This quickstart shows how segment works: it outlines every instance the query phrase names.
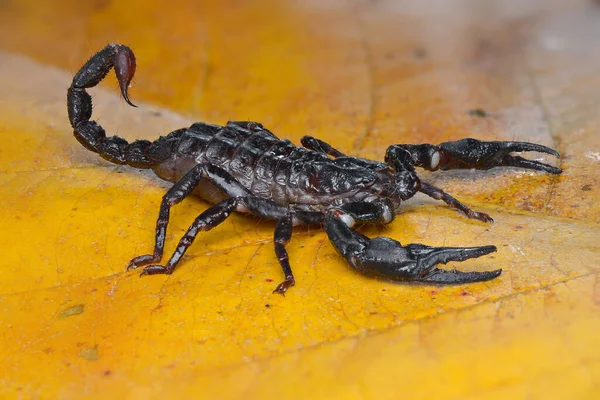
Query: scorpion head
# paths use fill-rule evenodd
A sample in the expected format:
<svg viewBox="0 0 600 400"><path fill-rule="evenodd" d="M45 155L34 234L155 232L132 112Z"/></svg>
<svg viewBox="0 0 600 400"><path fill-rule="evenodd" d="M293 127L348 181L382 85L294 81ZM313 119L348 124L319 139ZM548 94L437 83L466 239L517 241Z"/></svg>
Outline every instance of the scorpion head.
<svg viewBox="0 0 600 400"><path fill-rule="evenodd" d="M395 175L393 193L393 197L398 198L404 201L412 197L419 191L421 187L421 183L418 177L414 171L408 171L396 171Z"/></svg>
<svg viewBox="0 0 600 400"><path fill-rule="evenodd" d="M393 145L388 148L386 152L385 161L394 171L394 180L389 191L389 197L398 198L402 200L406 200L414 196L415 193L421 189L421 183L414 170L415 161L414 154L406 150L404 147Z"/></svg>

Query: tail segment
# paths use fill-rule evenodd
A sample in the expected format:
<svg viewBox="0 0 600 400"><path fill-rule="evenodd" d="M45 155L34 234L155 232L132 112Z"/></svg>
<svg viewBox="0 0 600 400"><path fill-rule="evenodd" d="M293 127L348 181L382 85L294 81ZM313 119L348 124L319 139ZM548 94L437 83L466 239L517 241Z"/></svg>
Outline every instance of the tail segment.
<svg viewBox="0 0 600 400"><path fill-rule="evenodd" d="M118 44L110 44L90 58L75 75L67 94L68 116L76 138L86 148L97 153L104 158L116 164L125 164L140 168L149 168L157 164L157 160L153 160L148 157L150 147L152 142L145 140L137 140L130 144L124 139L117 136L107 137L104 129L97 123L90 119L92 115L92 99L85 89L96 86L114 66L122 95L127 103L135 107L128 98L127 89L134 75L136 66L135 57L131 49L126 46Z"/></svg>

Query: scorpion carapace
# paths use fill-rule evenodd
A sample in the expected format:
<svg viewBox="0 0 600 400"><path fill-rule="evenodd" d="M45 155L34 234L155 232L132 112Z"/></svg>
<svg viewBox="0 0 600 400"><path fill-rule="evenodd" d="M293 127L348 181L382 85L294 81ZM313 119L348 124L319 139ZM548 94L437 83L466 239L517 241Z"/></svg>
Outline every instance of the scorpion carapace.
<svg viewBox="0 0 600 400"><path fill-rule="evenodd" d="M136 66L134 53L124 45L110 44L90 58L75 75L67 94L69 119L77 139L88 149L115 163L153 169L159 177L176 182L163 197L156 226L154 253L136 257L127 265L128 270L146 266L140 275L171 274L199 232L209 230L220 224L234 211L249 213L276 221L274 236L275 252L285 276L274 292L283 293L295 283L286 249L294 225L305 224L323 225L331 242L352 267L365 274L403 281L413 281L434 284L462 284L489 280L501 275L501 269L483 272L467 272L439 269L436 265L478 257L497 251L495 246L467 247L432 247L419 244L404 245L387 237L368 238L352 228L358 223L390 223L402 202L420 192L442 201L473 219L485 222L494 221L486 214L474 211L437 187L420 180L415 171L416 166L430 171L454 169L484 169L511 166L559 174L562 169L510 154L514 152L535 151L560 157L557 152L545 146L524 142L483 141L466 139L434 145L428 144L398 144L388 147L384 163L345 155L320 139L308 136L302 138L300 147L277 137L258 122L229 122L224 126L200 123L173 132L154 141L138 140L131 143L117 136L107 137L103 128L91 119L92 101L86 89L97 85L114 66L123 97L130 104L127 91ZM164 266L156 264L162 259L170 208L180 202L193 191L214 204L196 218L180 241L174 253Z"/></svg>

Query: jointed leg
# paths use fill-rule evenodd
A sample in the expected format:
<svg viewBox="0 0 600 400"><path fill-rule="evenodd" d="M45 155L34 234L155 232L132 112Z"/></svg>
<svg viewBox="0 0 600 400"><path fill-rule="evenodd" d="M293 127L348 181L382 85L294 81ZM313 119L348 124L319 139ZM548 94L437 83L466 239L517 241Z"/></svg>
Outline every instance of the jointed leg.
<svg viewBox="0 0 600 400"><path fill-rule="evenodd" d="M160 261L163 255L164 246L171 207L179 203L191 193L197 186L202 178L208 178L230 196L247 196L251 194L241 185L237 182L225 171L212 165L199 164L194 167L176 183L175 183L163 197L160 208L156 226L155 244L153 254L142 255L134 258L128 265L127 269L134 269L146 264L153 263Z"/></svg>
<svg viewBox="0 0 600 400"><path fill-rule="evenodd" d="M180 202L192 192L203 178L209 179L226 193L232 197L214 205L198 216L181 239L174 253L165 265L148 265L140 275L167 274L172 273L189 247L193 242L200 231L207 231L219 225L235 210L243 212L249 212L260 217L278 220L274 237L276 254L285 275L285 279L274 291L282 294L295 283L285 245L290 241L294 221L309 224L322 223L323 215L318 212L296 211L291 212L287 207L278 205L272 201L255 197L224 170L213 165L196 165L168 191L163 198L160 209L156 227L155 245L153 254L144 255L134 258L128 265L127 269L134 269L144 265L160 261L163 255L167 226L169 221L170 207Z"/></svg>
<svg viewBox="0 0 600 400"><path fill-rule="evenodd" d="M143 255L133 258L127 266L127 270L137 268L140 266L160 261L163 255L164 246L166 235L166 231L169 220L170 212L170 208L184 199L194 190L204 175L204 165L198 165L193 168L169 189L169 191L163 196L156 225L155 244L153 254Z"/></svg>
<svg viewBox="0 0 600 400"><path fill-rule="evenodd" d="M426 182L421 181L421 187L420 191L425 194L435 199L444 201L447 205L462 212L469 218L478 220L484 222L493 222L493 219L489 215L471 210L470 208L451 196L440 189Z"/></svg>
<svg viewBox="0 0 600 400"><path fill-rule="evenodd" d="M180 240L178 245L175 251L165 266L159 265L150 265L144 268L140 276L158 274L171 274L185 253L187 249L193 242L195 238L200 231L207 231L217 226L225 220L235 209L238 204L238 198L229 198L211 207L197 217L185 234Z"/></svg>
<svg viewBox="0 0 600 400"><path fill-rule="evenodd" d="M288 288L295 285L295 279L292 272L287 251L286 251L285 247L290 241L292 233L292 218L291 214L287 214L286 216L280 219L277 223L274 235L275 252L285 275L285 280L277 286L273 293L277 293L284 294Z"/></svg>
<svg viewBox="0 0 600 400"><path fill-rule="evenodd" d="M198 216L181 239L175 251L165 266L159 265L148 265L140 275L171 274L178 264L188 248L193 242L200 231L207 231L219 225L235 210L247 212L266 218L279 219L275 232L275 251L285 275L285 280L276 288L275 292L283 293L295 283L285 246L290 241L292 230L292 216L287 207L281 206L269 200L254 197L247 190L225 171L214 165L196 165L165 194L162 201L156 226L155 246L153 254L138 256L129 263L127 269L134 269L144 265L160 261L163 255L167 227L169 220L170 208L180 202L192 192L203 178L209 179L226 193L232 197L214 205ZM319 223L322 219L320 213L302 212L296 212L296 218L300 221L306 223Z"/></svg>
<svg viewBox="0 0 600 400"><path fill-rule="evenodd" d="M301 138L301 143L305 148L327 154L335 158L340 157L344 157L345 155L327 143L319 139L315 138L311 136L305 136Z"/></svg>
<svg viewBox="0 0 600 400"><path fill-rule="evenodd" d="M225 200L212 206L197 217L180 240L178 245L175 251L165 266L159 265L152 265L148 266L142 271L141 275L165 274L171 274L174 270L189 247L193 242L199 232L210 230L220 224L235 210L242 211L247 211L255 215L272 218L280 218L285 219L287 214L287 209L274 203L269 200L253 197L234 197ZM284 241L279 241L284 245L288 242L283 237ZM288 272L284 266L284 271L288 276ZM288 264L289 275L291 275L291 271ZM276 243L276 252L278 247ZM291 236L291 228L289 234Z"/></svg>
<svg viewBox="0 0 600 400"><path fill-rule="evenodd" d="M316 224L321 224L323 221L323 213L317 212L291 210L278 220L274 234L274 240L275 252L286 279L277 286L273 293L285 294L288 288L295 285L295 279L292 272L287 251L285 247L289 242L291 238L293 225L295 223L301 223L309 225Z"/></svg>

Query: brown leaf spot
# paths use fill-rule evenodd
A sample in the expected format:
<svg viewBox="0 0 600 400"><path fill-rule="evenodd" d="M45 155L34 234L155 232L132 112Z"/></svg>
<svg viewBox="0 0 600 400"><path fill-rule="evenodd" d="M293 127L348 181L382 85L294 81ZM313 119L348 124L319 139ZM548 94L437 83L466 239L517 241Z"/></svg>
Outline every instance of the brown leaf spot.
<svg viewBox="0 0 600 400"><path fill-rule="evenodd" d="M83 313L84 311L84 304L80 304L73 306L66 309L62 311L59 315L60 318L66 318L74 315L78 315Z"/></svg>
<svg viewBox="0 0 600 400"><path fill-rule="evenodd" d="M79 356L88 360L89 361L96 361L100 358L99 355L98 351L96 347L92 348L83 349L79 352Z"/></svg>

